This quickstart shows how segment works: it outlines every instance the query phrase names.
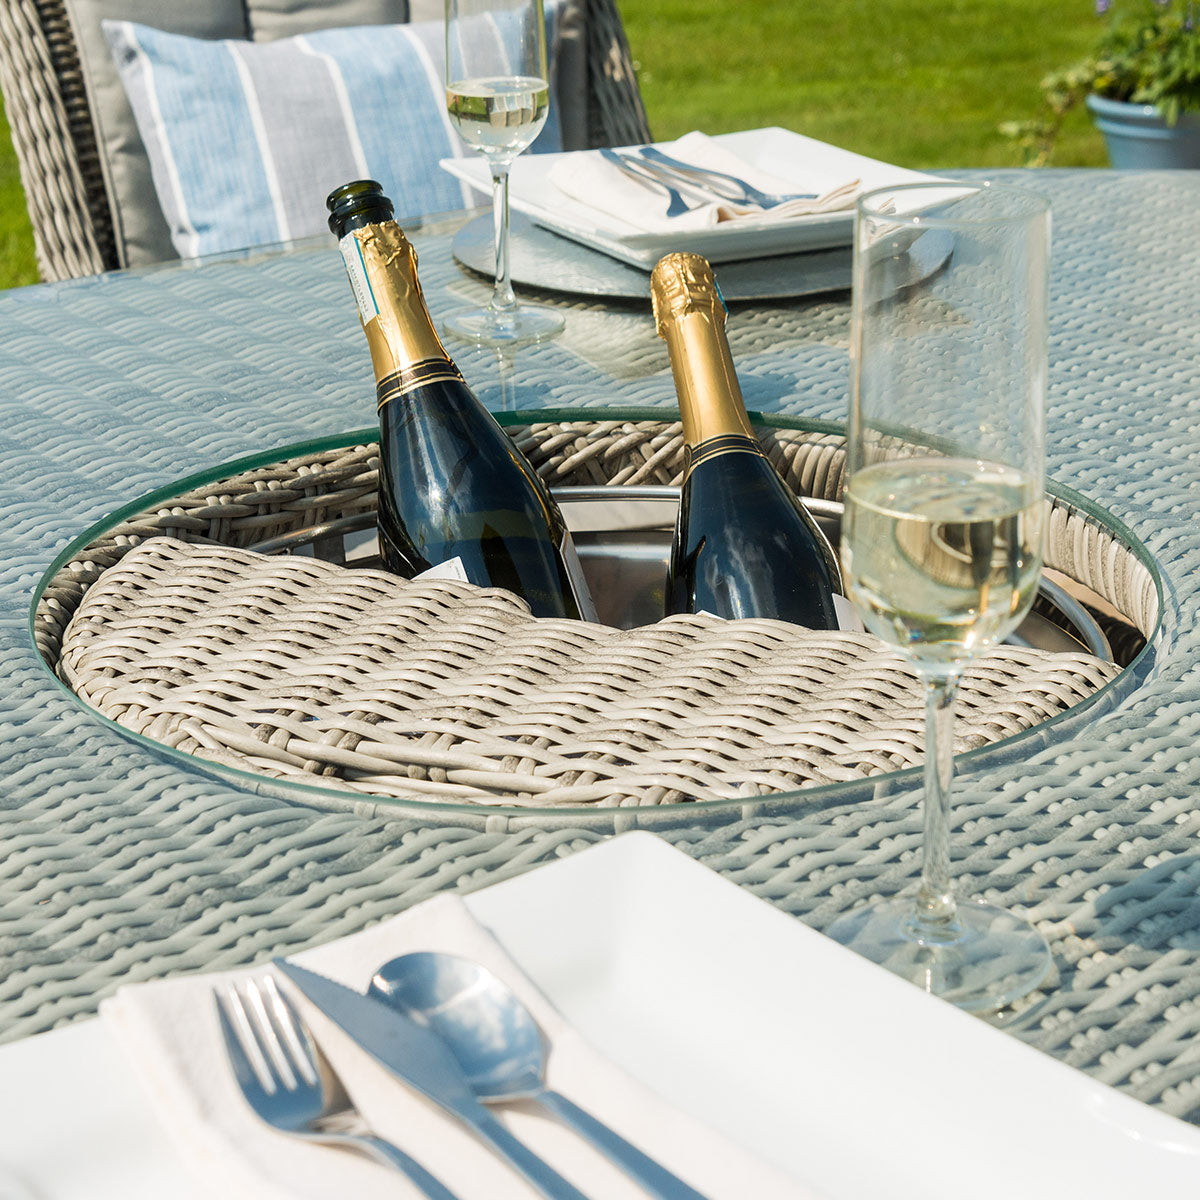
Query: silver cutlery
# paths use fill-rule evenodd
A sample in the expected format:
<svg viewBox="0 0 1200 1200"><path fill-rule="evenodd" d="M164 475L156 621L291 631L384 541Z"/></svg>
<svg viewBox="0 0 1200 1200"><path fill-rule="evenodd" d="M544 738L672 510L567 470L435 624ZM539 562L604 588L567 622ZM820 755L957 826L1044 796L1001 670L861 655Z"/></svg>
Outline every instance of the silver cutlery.
<svg viewBox="0 0 1200 1200"><path fill-rule="evenodd" d="M542 1034L534 1019L511 989L489 970L466 959L445 953L419 952L394 958L377 970L368 991L429 1028L446 1043L478 1097L485 1102L531 1100L545 1106L629 1174L651 1195L663 1200L704 1200L700 1193L567 1098L544 1084L544 1051Z"/></svg>
<svg viewBox="0 0 1200 1200"><path fill-rule="evenodd" d="M227 1053L241 1092L259 1119L282 1131L313 1142L351 1149L402 1172L431 1200L457 1200L456 1196L403 1150L370 1132L348 1132L342 1127L361 1117L327 1061L318 1062L318 1052L311 1035L273 979L268 976L261 981L246 980L240 989L230 984L218 997L217 1007Z"/></svg>
<svg viewBox="0 0 1200 1200"><path fill-rule="evenodd" d="M723 172L682 161L669 156L654 146L639 147L639 153L648 165L672 172L679 176L697 181L718 197L735 202L754 204L767 209L794 200L811 200L819 198L816 193L773 194L762 191L739 177Z"/></svg>
<svg viewBox="0 0 1200 1200"><path fill-rule="evenodd" d="M547 1200L588 1200L585 1196L506 1129L476 1097L452 1053L438 1036L376 997L364 995L279 957L273 964L312 1002L391 1073L461 1120L524 1176Z"/></svg>
<svg viewBox="0 0 1200 1200"><path fill-rule="evenodd" d="M689 211L691 207L672 183L650 169L649 165L622 155L608 148L600 148L600 156L630 177L652 189L666 192L668 196L668 206L666 212L668 218L677 217Z"/></svg>

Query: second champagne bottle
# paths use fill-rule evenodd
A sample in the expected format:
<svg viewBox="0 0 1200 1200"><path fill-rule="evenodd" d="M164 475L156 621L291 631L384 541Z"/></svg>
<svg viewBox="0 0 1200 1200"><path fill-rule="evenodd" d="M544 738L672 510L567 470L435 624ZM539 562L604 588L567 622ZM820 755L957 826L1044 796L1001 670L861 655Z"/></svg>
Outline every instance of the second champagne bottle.
<svg viewBox="0 0 1200 1200"><path fill-rule="evenodd" d="M704 612L723 618L773 618L817 629L862 628L844 592L838 560L825 535L773 467L753 433L744 405L725 332L726 310L709 263L699 255L675 252L658 261L650 280L657 332L667 343L679 403L685 442L685 470L666 586L665 614Z"/></svg>
<svg viewBox="0 0 1200 1200"><path fill-rule="evenodd" d="M595 619L575 548L559 508L525 456L469 388L435 332L418 282L416 253L393 217L393 207L376 181L362 180L340 186L328 198L330 228L338 239L358 305L376 376L380 430L379 537L384 566L409 578L440 564L458 564L469 583L508 589L524 598L535 616Z"/></svg>

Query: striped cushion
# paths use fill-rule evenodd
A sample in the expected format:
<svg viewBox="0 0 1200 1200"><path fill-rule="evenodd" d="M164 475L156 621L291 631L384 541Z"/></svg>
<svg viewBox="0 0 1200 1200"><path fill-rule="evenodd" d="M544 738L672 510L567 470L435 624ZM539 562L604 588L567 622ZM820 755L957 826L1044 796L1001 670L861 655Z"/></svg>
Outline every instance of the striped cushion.
<svg viewBox="0 0 1200 1200"><path fill-rule="evenodd" d="M438 168L438 159L469 155L446 115L443 74L444 28L442 21L326 30L263 43L189 38L126 21L104 21L103 25L149 156L155 187L179 255L185 258L327 233L325 197L337 185L363 176L381 180L400 217L453 209L479 202L470 189ZM554 104L538 142L537 150L561 149Z"/></svg>

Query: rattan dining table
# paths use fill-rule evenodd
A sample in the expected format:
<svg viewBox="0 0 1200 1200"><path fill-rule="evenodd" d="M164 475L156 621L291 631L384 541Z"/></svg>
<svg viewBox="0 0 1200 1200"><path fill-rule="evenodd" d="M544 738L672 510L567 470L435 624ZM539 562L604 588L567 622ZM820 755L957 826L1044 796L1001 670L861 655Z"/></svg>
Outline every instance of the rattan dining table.
<svg viewBox="0 0 1200 1200"><path fill-rule="evenodd" d="M99 721L52 677L30 637L30 610L39 581L67 543L111 512L215 465L372 427L375 416L370 364L341 261L331 240L0 293L0 647L0 879L3 970L0 974L0 1039L12 1041L88 1017L122 983L247 963L347 934L441 891L472 891L629 829L646 829L818 930L851 905L915 882L921 822L919 772L891 775L867 792L816 788L758 803L615 808L572 820L331 798L191 767ZM1200 172L998 171L992 174L1051 196L1054 224L1047 473L1112 516L1145 551L1158 589L1159 625L1106 701L1066 715L994 752L961 759L953 847L962 889L1026 912L1051 940L1056 972L1044 991L1004 1019L1013 1036L1169 1114L1200 1122L1200 629L1200 433ZM539 298L567 314L562 338L508 355L455 346L457 361L486 403L507 415L572 412L671 416L675 401L667 357L644 300L598 298L547 289ZM749 409L836 427L847 408L849 291L732 304L729 333ZM486 296L489 284L454 261L451 239L474 214L458 213L411 226L433 313Z"/></svg>

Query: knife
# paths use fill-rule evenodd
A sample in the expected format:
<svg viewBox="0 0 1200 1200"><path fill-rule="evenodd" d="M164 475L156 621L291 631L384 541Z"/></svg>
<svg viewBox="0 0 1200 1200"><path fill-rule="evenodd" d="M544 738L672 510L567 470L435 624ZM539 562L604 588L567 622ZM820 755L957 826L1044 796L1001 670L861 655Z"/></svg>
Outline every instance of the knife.
<svg viewBox="0 0 1200 1200"><path fill-rule="evenodd" d="M279 957L273 964L319 1009L391 1073L461 1120L523 1175L547 1200L588 1200L585 1196L516 1138L477 1100L455 1059L438 1036L388 1005Z"/></svg>

